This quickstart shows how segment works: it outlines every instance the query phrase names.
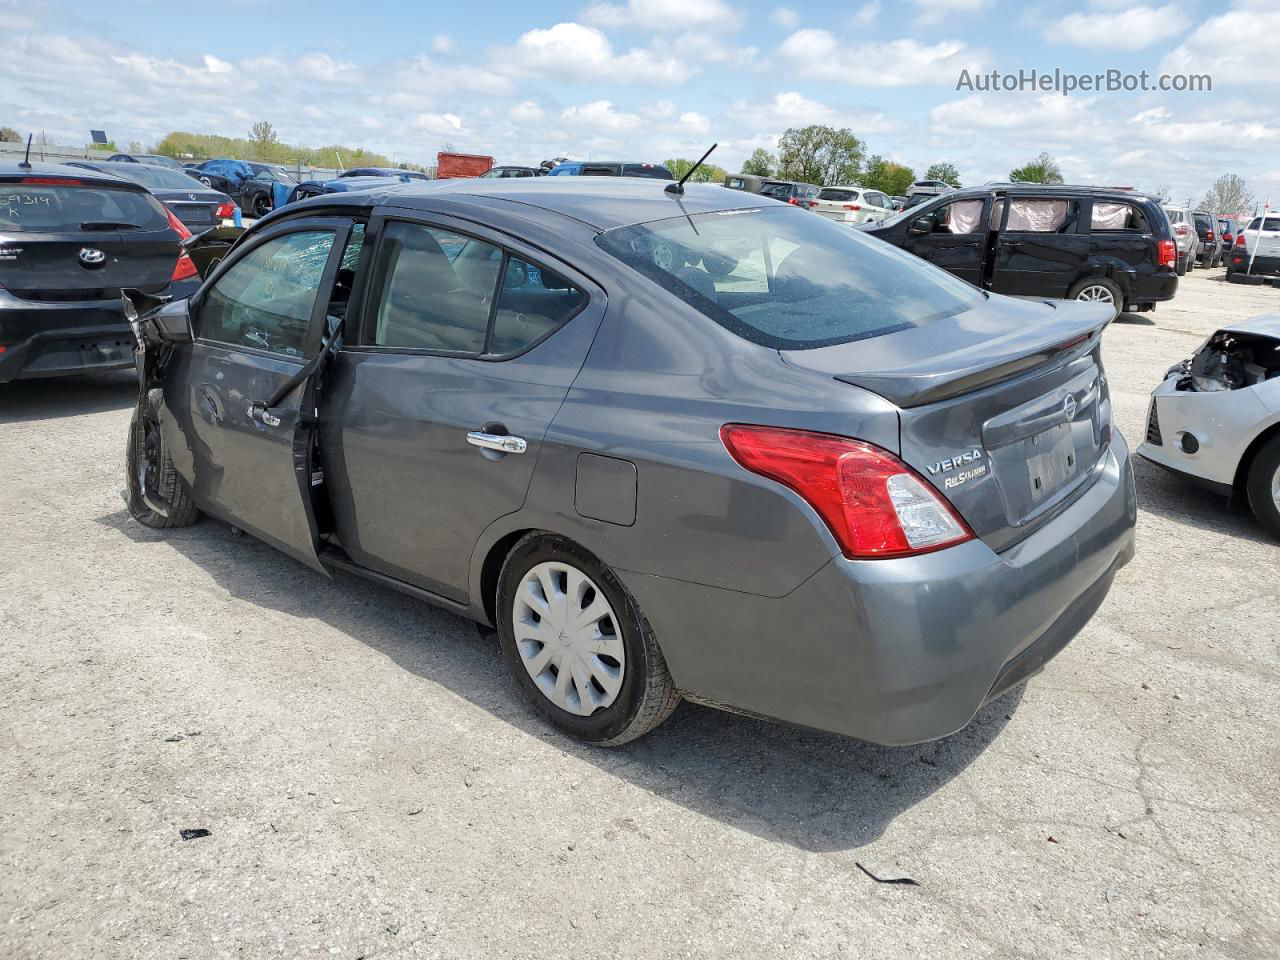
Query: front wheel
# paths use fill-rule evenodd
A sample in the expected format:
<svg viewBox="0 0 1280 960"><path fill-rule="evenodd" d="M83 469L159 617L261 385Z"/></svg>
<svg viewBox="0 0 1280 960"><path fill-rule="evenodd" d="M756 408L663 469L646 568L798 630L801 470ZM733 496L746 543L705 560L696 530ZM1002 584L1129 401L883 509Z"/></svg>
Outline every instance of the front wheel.
<svg viewBox="0 0 1280 960"><path fill-rule="evenodd" d="M1117 285L1112 281L1106 278L1090 278L1079 282L1072 287L1068 294L1068 299L1074 299L1087 302L1106 304L1112 308L1112 320L1119 314L1123 301L1123 296Z"/></svg>
<svg viewBox="0 0 1280 960"><path fill-rule="evenodd" d="M250 205L252 213L255 218L261 218L271 211L271 204L265 194L258 194L252 198Z"/></svg>
<svg viewBox="0 0 1280 960"><path fill-rule="evenodd" d="M524 536L511 551L500 573L495 611L504 658L524 696L552 724L575 738L601 746L619 746L651 731L667 719L681 701L654 634L628 591L608 567L572 541L541 531Z"/></svg>
<svg viewBox="0 0 1280 960"><path fill-rule="evenodd" d="M1266 443L1253 459L1246 481L1247 496L1251 508L1260 523L1273 535L1280 538L1280 436L1275 436Z"/></svg>
<svg viewBox="0 0 1280 960"><path fill-rule="evenodd" d="M126 454L126 471L129 513L147 528L166 529L191 525L199 519L200 513L184 480L178 475L163 443L159 422L161 390L152 388L135 410L130 424Z"/></svg>

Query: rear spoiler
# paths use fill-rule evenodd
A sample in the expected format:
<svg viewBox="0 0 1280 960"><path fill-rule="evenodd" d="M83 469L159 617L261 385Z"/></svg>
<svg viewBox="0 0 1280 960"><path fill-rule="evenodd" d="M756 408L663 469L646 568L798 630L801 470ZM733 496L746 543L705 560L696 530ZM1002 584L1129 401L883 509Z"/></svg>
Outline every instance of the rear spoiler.
<svg viewBox="0 0 1280 960"><path fill-rule="evenodd" d="M1073 303L1069 310L1057 301L1043 301L1056 310L1053 317L1035 325L955 351L942 352L910 366L872 371L835 374L835 379L876 393L901 408L909 408L943 400L1012 379L1027 371L1055 360L1067 361L1092 349L1111 320L1109 308L1100 307L1096 309Z"/></svg>

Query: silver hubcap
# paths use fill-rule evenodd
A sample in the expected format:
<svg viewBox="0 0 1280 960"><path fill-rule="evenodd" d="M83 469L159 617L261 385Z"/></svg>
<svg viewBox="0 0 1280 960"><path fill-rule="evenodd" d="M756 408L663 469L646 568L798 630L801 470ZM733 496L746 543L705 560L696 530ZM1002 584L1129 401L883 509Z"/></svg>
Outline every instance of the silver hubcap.
<svg viewBox="0 0 1280 960"><path fill-rule="evenodd" d="M1091 285L1080 291L1077 299L1083 301L1114 303L1114 298L1110 290L1104 286L1096 285Z"/></svg>
<svg viewBox="0 0 1280 960"><path fill-rule="evenodd" d="M516 595L512 614L516 647L525 668L543 695L561 709L579 716L587 716L613 703L621 689L625 668L625 654L615 615L605 596L588 576L573 566L558 562L544 562L533 567L523 578Z"/></svg>
<svg viewBox="0 0 1280 960"><path fill-rule="evenodd" d="M1272 478L1271 487L1271 494L1274 502L1279 510L1280 508L1280 468L1277 468Z"/></svg>

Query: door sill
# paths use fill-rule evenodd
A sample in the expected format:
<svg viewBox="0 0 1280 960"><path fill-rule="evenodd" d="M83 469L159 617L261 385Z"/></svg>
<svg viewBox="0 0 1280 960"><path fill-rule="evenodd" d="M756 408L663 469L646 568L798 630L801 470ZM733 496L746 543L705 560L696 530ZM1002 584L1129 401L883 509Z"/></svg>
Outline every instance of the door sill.
<svg viewBox="0 0 1280 960"><path fill-rule="evenodd" d="M350 558L343 549L332 544L323 544L318 551L318 556L322 564L329 570L349 573L390 588L394 590L463 615L467 615L470 609L469 604L458 602L407 582L360 565Z"/></svg>

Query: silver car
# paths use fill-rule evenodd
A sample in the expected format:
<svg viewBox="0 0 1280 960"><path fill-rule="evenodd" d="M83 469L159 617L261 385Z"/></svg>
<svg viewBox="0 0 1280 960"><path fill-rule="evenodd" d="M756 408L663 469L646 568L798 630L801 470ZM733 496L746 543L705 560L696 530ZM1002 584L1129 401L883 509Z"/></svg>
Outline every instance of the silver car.
<svg viewBox="0 0 1280 960"><path fill-rule="evenodd" d="M1280 314L1271 313L1219 330L1209 337L1190 358L1172 367L1151 396L1145 439L1138 451L1144 458L1225 495L1243 495L1261 524L1280 538Z"/></svg>
<svg viewBox="0 0 1280 960"><path fill-rule="evenodd" d="M250 229L190 300L160 304L133 293L141 392L128 443L131 513L157 528L194 523L202 512L236 525L327 576L339 571L369 578L496 627L511 673L532 704L564 732L599 745L621 744L654 729L686 698L892 745L943 737L964 726L982 705L1040 670L1090 619L1134 549L1135 495L1128 447L1114 427L1099 338L1111 311L1079 302L1031 302L987 294L904 252L823 218L743 191L627 179L533 178L391 186L290 204Z"/></svg>

